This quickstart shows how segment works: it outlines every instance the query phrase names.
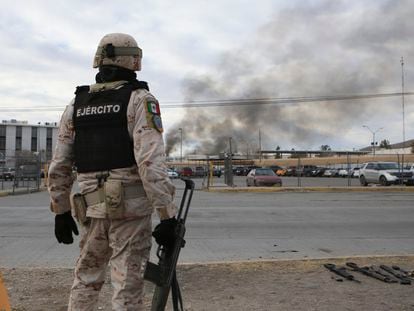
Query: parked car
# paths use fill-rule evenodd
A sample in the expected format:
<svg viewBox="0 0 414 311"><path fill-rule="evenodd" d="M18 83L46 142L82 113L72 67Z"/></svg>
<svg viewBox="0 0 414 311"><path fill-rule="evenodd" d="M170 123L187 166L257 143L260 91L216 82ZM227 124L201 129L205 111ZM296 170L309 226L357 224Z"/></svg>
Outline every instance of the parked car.
<svg viewBox="0 0 414 311"><path fill-rule="evenodd" d="M300 173L301 174L299 175L308 177L312 176L312 172L316 169L318 168L314 165L305 165L301 168Z"/></svg>
<svg viewBox="0 0 414 311"><path fill-rule="evenodd" d="M404 171L409 171L414 172L414 164L408 164L404 167Z"/></svg>
<svg viewBox="0 0 414 311"><path fill-rule="evenodd" d="M296 168L297 170L296 166L291 166L287 167L286 171L285 176L296 176Z"/></svg>
<svg viewBox="0 0 414 311"><path fill-rule="evenodd" d="M251 166L247 166L245 169L245 173L244 176L247 176L249 172L253 169L262 168L259 166L253 165L249 165Z"/></svg>
<svg viewBox="0 0 414 311"><path fill-rule="evenodd" d="M15 169L13 168L2 168L0 172L0 178L6 180L13 180L15 177Z"/></svg>
<svg viewBox="0 0 414 311"><path fill-rule="evenodd" d="M207 170L203 167L199 166L197 167L196 167L193 173L193 176L196 177L203 177L207 176Z"/></svg>
<svg viewBox="0 0 414 311"><path fill-rule="evenodd" d="M349 173L350 172L346 169L342 168L338 170L338 176L340 177L344 177L342 178L348 177Z"/></svg>
<svg viewBox="0 0 414 311"><path fill-rule="evenodd" d="M284 168L282 168L278 170L277 169L276 174L279 176L284 176L286 175L286 171L288 171Z"/></svg>
<svg viewBox="0 0 414 311"><path fill-rule="evenodd" d="M284 169L280 166L276 165L272 165L268 167L271 169L277 174L277 171L281 169Z"/></svg>
<svg viewBox="0 0 414 311"><path fill-rule="evenodd" d="M325 172L327 169L328 168L320 167L315 167L317 168L312 171L312 175L310 176L315 177L319 177L323 176Z"/></svg>
<svg viewBox="0 0 414 311"><path fill-rule="evenodd" d="M351 177L358 178L359 178L360 174L360 167L354 167L351 171Z"/></svg>
<svg viewBox="0 0 414 311"><path fill-rule="evenodd" d="M193 172L192 168L188 167L184 167L180 170L179 175L182 177L189 177L193 176Z"/></svg>
<svg viewBox="0 0 414 311"><path fill-rule="evenodd" d="M24 164L19 166L15 174L15 179L22 180L35 180L41 177L41 171L40 167L36 164L31 163L33 164Z"/></svg>
<svg viewBox="0 0 414 311"><path fill-rule="evenodd" d="M412 179L407 179L407 180L406 184L410 186L414 186L414 164L408 164L406 167L405 165L404 172L412 172L413 174L411 178Z"/></svg>
<svg viewBox="0 0 414 311"><path fill-rule="evenodd" d="M401 183L408 184L413 184L413 172L407 171L402 172L396 162L368 162L363 165L360 170L360 174L359 178L362 186L366 186L370 183L377 184L384 186L388 186L392 184L397 184Z"/></svg>
<svg viewBox="0 0 414 311"><path fill-rule="evenodd" d="M338 169L332 168L330 168L325 170L322 176L325 177L334 177L338 176Z"/></svg>
<svg viewBox="0 0 414 311"><path fill-rule="evenodd" d="M167 169L167 171L169 178L173 179L178 178L179 178L179 174L175 171L171 169Z"/></svg>
<svg viewBox="0 0 414 311"><path fill-rule="evenodd" d="M240 166L233 168L233 174L239 176L246 176L248 172L246 172L247 170L248 169L243 166Z"/></svg>
<svg viewBox="0 0 414 311"><path fill-rule="evenodd" d="M280 177L276 175L274 171L272 169L268 168L255 168L257 169L252 169L248 174L246 178L246 184L248 187L251 186L282 186L282 181Z"/></svg>
<svg viewBox="0 0 414 311"><path fill-rule="evenodd" d="M219 168L213 168L213 176L217 176L216 177L220 178L223 173L221 169Z"/></svg>

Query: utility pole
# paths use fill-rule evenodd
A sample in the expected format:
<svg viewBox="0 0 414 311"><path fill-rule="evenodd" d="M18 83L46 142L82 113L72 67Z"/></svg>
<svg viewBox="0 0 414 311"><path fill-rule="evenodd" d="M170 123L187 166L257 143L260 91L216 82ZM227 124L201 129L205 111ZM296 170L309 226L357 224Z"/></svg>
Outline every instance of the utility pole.
<svg viewBox="0 0 414 311"><path fill-rule="evenodd" d="M228 169L227 184L232 187L234 186L233 182L232 159L232 137L229 137L229 150L228 165Z"/></svg>
<svg viewBox="0 0 414 311"><path fill-rule="evenodd" d="M262 159L262 155L261 152L262 151L261 142L261 130L259 127L259 159L261 163Z"/></svg>
<svg viewBox="0 0 414 311"><path fill-rule="evenodd" d="M402 93L401 91L402 99L402 119L403 130L402 128L403 134L403 150L401 168L401 183L403 183L404 165L405 142L405 107L404 88L404 60L402 56L400 61L401 65L401 85Z"/></svg>
<svg viewBox="0 0 414 311"><path fill-rule="evenodd" d="M400 61L401 63L401 76L402 86L401 84L402 90L402 94L401 92L402 98L402 115L403 121L402 119L403 129L403 148L405 148L405 106L404 87L405 89L404 82L404 60L402 56Z"/></svg>

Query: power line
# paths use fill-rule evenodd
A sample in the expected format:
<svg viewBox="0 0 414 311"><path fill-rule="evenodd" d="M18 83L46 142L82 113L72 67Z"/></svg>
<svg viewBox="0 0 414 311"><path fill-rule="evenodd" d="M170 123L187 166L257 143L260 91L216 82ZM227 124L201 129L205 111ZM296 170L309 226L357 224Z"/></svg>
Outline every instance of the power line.
<svg viewBox="0 0 414 311"><path fill-rule="evenodd" d="M202 100L186 102L164 102L161 107L164 109L181 108L199 108L235 106L262 105L282 105L299 103L316 102L338 101L355 100L359 100L381 98L395 97L404 95L405 96L410 96L414 95L414 92L406 92L400 93L381 93L373 94L351 95L322 96L308 97L297 97L275 98L262 98L240 99L228 99L206 100ZM0 112L18 112L23 111L27 112L48 111L61 111L66 108L62 106L40 106L36 107L0 107Z"/></svg>

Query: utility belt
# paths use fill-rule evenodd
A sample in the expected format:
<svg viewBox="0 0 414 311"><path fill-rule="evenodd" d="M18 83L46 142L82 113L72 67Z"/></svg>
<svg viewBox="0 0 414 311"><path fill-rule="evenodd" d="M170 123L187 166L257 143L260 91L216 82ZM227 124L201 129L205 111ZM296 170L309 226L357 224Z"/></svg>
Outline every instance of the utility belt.
<svg viewBox="0 0 414 311"><path fill-rule="evenodd" d="M88 207L100 205L106 212L108 219L117 219L123 217L125 210L125 200L138 198L147 196L141 182L130 184L122 184L122 181L112 180L106 181L94 191L86 194L77 193L71 194L71 204L74 216L80 224L84 225L88 223L89 219L86 214Z"/></svg>

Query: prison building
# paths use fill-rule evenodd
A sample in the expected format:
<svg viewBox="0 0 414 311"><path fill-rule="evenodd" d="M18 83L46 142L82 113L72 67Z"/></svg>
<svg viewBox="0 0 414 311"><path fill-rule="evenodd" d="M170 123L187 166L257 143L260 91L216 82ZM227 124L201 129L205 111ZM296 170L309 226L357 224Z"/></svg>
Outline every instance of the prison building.
<svg viewBox="0 0 414 311"><path fill-rule="evenodd" d="M0 165L7 167L15 167L16 157L22 156L30 154L37 156L42 163L45 163L51 160L57 139L58 125L56 122L48 123L29 124L28 121L20 121L14 119L10 120L3 120L0 124Z"/></svg>

